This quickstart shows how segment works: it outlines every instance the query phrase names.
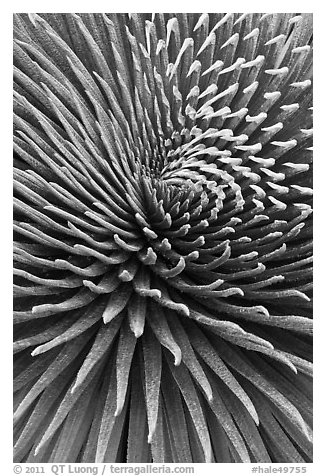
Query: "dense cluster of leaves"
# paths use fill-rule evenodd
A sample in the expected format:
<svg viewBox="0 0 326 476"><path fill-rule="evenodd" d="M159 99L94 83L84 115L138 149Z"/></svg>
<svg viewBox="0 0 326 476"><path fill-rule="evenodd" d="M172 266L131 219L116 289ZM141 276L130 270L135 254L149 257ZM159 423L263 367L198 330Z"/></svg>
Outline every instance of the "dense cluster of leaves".
<svg viewBox="0 0 326 476"><path fill-rule="evenodd" d="M310 14L21 14L15 15L14 76L15 304L15 462L302 462L311 460L311 262L312 258L311 191L312 20Z"/></svg>

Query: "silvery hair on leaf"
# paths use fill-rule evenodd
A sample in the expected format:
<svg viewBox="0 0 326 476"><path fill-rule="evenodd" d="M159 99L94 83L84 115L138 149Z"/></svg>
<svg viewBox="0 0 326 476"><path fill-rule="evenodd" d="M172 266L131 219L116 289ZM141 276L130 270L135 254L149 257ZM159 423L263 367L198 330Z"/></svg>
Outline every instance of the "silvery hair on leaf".
<svg viewBox="0 0 326 476"><path fill-rule="evenodd" d="M14 350L15 462L239 463L244 462L311 462L311 444L312 224L312 15L284 13L250 14L59 14L14 14Z"/></svg>

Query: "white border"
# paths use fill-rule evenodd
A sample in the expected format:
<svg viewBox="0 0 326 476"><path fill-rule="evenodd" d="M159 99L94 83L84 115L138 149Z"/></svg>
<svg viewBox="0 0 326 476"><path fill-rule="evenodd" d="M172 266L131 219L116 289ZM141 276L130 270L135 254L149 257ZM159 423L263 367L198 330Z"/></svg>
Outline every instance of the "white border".
<svg viewBox="0 0 326 476"><path fill-rule="evenodd" d="M324 309L325 257L326 227L325 223L326 163L325 151L323 147L326 133L325 124L326 73L325 69L326 23L326 8L319 2L274 0L269 2L255 1L229 1L224 4L216 1L200 2L187 1L179 2L168 0L161 2L140 1L134 2L120 0L114 3L99 1L86 2L76 1L57 1L53 2L16 0L4 4L1 9L0 24L1 46L1 111L0 115L1 125L1 166L0 185L1 222L0 234L1 244L0 277L2 338L0 347L1 377L1 415L0 473L6 475L12 474L12 424L11 420L12 398L12 323L11 319L12 309L12 292L11 288L12 264L12 171L11 167L12 145L12 12L85 12L89 11L98 12L106 11L119 12L127 12L131 11L144 12L160 11L197 12L204 6L206 12L213 12L221 9L236 12L245 10L252 12L314 12L314 32L315 36L314 59L315 150L314 155L315 167L317 171L314 175L315 205L315 213L314 246L317 257L315 261L314 286L316 297L315 309L314 354L315 358L314 411L316 428L315 432L314 463L308 466L307 475L313 474L317 476L324 474L326 428L325 413L325 350L326 318ZM225 476L233 474L250 474L250 465L209 465L196 465L196 474L216 474L217 471Z"/></svg>

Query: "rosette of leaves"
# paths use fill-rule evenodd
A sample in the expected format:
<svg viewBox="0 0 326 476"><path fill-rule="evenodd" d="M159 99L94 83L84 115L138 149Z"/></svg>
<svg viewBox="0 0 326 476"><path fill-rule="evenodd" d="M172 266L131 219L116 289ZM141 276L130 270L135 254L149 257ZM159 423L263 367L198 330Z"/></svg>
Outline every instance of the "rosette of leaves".
<svg viewBox="0 0 326 476"><path fill-rule="evenodd" d="M15 312L15 462L311 462L311 269L312 21L311 14L179 14L15 14L14 68Z"/></svg>

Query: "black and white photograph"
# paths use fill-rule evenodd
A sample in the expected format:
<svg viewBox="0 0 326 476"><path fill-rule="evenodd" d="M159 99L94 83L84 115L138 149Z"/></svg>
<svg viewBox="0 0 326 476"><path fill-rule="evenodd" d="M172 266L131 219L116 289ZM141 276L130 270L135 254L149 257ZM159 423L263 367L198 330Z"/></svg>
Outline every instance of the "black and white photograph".
<svg viewBox="0 0 326 476"><path fill-rule="evenodd" d="M260 474L267 468L308 475L313 462L312 347L312 270L313 23L316 14L307 12L230 13L215 11L230 8L233 4L210 3L210 13L177 12L151 13L128 13L97 11L89 1L86 12L46 13L28 11L28 1L23 11L13 12L13 325L13 462L16 474L111 474L118 468L166 468L189 474L206 474L204 468L196 470L196 463L206 463L215 475L220 463L236 463L237 474ZM195 8L205 10L205 3L197 3ZM152 10L166 7L152 3Z"/></svg>

